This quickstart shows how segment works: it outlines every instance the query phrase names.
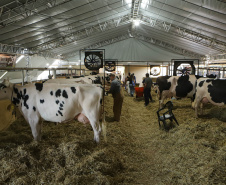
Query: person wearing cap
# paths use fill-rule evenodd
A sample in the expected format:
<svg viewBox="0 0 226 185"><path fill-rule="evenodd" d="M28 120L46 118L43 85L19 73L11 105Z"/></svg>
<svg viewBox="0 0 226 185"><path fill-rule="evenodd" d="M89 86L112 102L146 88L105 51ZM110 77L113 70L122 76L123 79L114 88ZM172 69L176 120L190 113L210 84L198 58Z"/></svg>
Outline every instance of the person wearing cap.
<svg viewBox="0 0 226 185"><path fill-rule="evenodd" d="M151 88L153 85L152 79L149 77L149 73L146 73L146 77L143 81L144 87L144 93L145 105L146 107L149 103L149 97L151 101L153 101L152 99L151 92Z"/></svg>
<svg viewBox="0 0 226 185"><path fill-rule="evenodd" d="M114 116L114 120L119 122L120 120L122 106L123 100L124 97L122 92L121 83L116 77L114 73L112 73L109 75L111 82L112 80L110 90L109 89L108 93L111 93L114 100L113 110Z"/></svg>

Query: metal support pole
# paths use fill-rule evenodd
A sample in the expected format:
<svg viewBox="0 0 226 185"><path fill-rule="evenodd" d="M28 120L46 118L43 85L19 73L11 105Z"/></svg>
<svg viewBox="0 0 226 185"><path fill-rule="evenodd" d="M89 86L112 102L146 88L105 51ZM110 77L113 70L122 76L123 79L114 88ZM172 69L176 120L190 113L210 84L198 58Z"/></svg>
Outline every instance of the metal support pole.
<svg viewBox="0 0 226 185"><path fill-rule="evenodd" d="M80 62L80 77L81 75L81 50L79 50ZM84 75L85 77L85 74Z"/></svg>
<svg viewBox="0 0 226 185"><path fill-rule="evenodd" d="M56 79L56 69L53 69L53 78Z"/></svg>
<svg viewBox="0 0 226 185"><path fill-rule="evenodd" d="M22 87L24 84L24 70L22 70Z"/></svg>
<svg viewBox="0 0 226 185"><path fill-rule="evenodd" d="M173 69L172 62L171 60L170 67L170 71L169 76L172 76L172 71Z"/></svg>
<svg viewBox="0 0 226 185"><path fill-rule="evenodd" d="M104 106L105 100L105 50L103 50L103 61L104 75L104 86L103 90L104 88L103 93L103 102L102 100L103 104L103 115L106 115L105 114L104 110L105 111L104 107L106 106ZM105 117L106 116L104 116L104 117ZM105 120L104 119L104 121L105 121Z"/></svg>
<svg viewBox="0 0 226 185"><path fill-rule="evenodd" d="M29 55L26 55L26 59L27 63L26 64L26 68L29 68L30 64L30 59ZM26 79L27 83L29 81L31 81L29 72L30 71L26 70ZM29 79L30 80L28 80L28 79Z"/></svg>
<svg viewBox="0 0 226 185"><path fill-rule="evenodd" d="M170 63L168 63L168 71L167 69L168 72L167 74L169 77L170 73Z"/></svg>
<svg viewBox="0 0 226 185"><path fill-rule="evenodd" d="M199 75L199 59L198 62L198 68L197 75Z"/></svg>

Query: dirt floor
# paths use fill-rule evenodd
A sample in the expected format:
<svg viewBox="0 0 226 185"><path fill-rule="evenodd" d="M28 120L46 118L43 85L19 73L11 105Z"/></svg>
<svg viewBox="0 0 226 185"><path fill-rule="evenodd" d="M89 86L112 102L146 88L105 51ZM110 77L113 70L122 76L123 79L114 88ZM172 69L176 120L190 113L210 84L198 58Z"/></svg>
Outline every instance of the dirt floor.
<svg viewBox="0 0 226 185"><path fill-rule="evenodd" d="M42 141L38 143L33 141L30 128L23 118L20 118L16 121L6 130L0 132L0 184L101 184L105 185L110 184L142 184L146 185L185 184L226 184L226 107L219 108L209 105L205 107L204 115L197 119L196 118L189 99L177 100L173 100L174 109L173 111L180 125L170 124L171 128L167 131L159 128L156 111L158 110L158 102L156 100L145 107L142 98L136 98L125 95L122 112L121 121L117 122L112 121L113 114L112 109L112 99L111 95L105 98L105 105L107 128L107 143L104 142L102 135L100 144L93 143L93 132L90 126L85 126L77 121L73 121L69 123L57 124L49 122L44 123L43 130Z"/></svg>

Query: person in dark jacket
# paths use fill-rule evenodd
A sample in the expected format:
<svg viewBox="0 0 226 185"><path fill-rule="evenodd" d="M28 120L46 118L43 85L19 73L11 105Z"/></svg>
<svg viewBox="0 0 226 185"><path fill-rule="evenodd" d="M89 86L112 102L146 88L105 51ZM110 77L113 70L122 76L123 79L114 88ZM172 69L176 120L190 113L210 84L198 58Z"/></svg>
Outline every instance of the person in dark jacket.
<svg viewBox="0 0 226 185"><path fill-rule="evenodd" d="M114 116L114 120L119 122L120 120L121 112L123 101L124 96L123 95L121 86L121 82L115 77L115 73L114 75L113 73L109 75L111 82L112 80L110 90L109 89L108 93L111 93L114 100L113 110Z"/></svg>
<svg viewBox="0 0 226 185"><path fill-rule="evenodd" d="M151 92L151 88L153 85L152 79L150 78L148 73L146 73L146 77L143 82L144 82L144 93L145 105L146 107L149 103L149 98L152 102L153 101L152 99Z"/></svg>
<svg viewBox="0 0 226 185"><path fill-rule="evenodd" d="M135 91L135 83L134 74L131 74L129 78L129 86L130 90L130 94L133 98Z"/></svg>

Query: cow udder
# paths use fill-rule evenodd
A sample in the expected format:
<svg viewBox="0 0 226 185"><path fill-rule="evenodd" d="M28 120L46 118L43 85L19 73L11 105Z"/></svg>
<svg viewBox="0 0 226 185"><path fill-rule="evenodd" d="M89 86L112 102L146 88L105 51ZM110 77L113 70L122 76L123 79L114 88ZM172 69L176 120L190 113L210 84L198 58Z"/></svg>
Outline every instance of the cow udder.
<svg viewBox="0 0 226 185"><path fill-rule="evenodd" d="M86 124L90 123L89 120L84 114L81 113L79 114L76 116L75 115L75 119L76 119L80 122L84 124Z"/></svg>
<svg viewBox="0 0 226 185"><path fill-rule="evenodd" d="M205 104L209 102L209 101L206 97L202 97L204 98L201 100L201 103Z"/></svg>

